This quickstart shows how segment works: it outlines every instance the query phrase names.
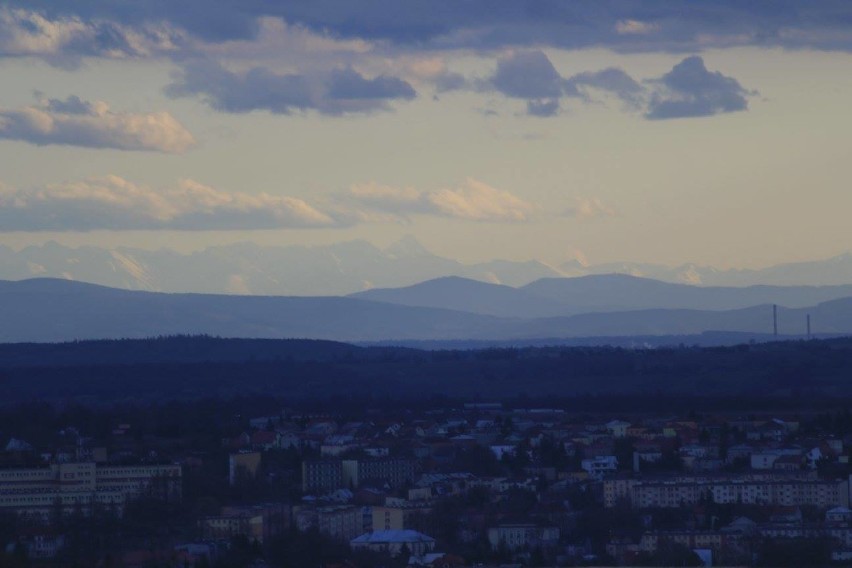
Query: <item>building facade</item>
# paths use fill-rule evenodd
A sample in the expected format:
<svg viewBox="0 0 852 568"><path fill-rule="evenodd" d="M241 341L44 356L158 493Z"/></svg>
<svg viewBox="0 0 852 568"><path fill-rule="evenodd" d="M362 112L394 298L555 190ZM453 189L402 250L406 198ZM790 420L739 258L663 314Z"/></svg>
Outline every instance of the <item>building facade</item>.
<svg viewBox="0 0 852 568"><path fill-rule="evenodd" d="M92 462L77 463L60 463L38 468L0 470L0 510L9 511L36 521L47 522L57 515L83 514L89 515L98 508L122 516L127 501L145 496L178 502L181 497L182 471L180 465L139 465L125 466L99 465Z"/></svg>

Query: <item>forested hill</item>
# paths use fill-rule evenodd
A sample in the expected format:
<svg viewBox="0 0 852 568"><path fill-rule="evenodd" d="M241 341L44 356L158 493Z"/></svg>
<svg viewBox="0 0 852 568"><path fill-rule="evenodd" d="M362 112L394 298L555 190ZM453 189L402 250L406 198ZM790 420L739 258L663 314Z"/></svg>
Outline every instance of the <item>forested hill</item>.
<svg viewBox="0 0 852 568"><path fill-rule="evenodd" d="M0 343L0 367L34 366L113 365L129 365L163 363L197 363L274 361L327 362L351 359L359 347L345 343L321 340L301 339L255 339L223 338L203 335L193 336L178 335L143 339L90 340L56 343Z"/></svg>
<svg viewBox="0 0 852 568"><path fill-rule="evenodd" d="M146 340L107 341L29 345L7 345L0 347L0 390L6 403L23 400L94 401L160 400L255 395L283 396L291 400L342 398L354 400L386 399L419 400L440 396L485 400L520 396L567 397L631 394L685 396L852 397L852 339L796 341L708 348L686 347L635 350L615 347L542 347L431 351L391 347L361 348L340 343L284 340L237 340L200 337L181 337Z"/></svg>

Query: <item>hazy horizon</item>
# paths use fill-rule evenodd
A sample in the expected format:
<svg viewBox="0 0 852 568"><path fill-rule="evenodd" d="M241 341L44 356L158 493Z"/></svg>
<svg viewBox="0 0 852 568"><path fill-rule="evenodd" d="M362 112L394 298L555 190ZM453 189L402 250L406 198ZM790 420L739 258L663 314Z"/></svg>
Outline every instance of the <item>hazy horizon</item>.
<svg viewBox="0 0 852 568"><path fill-rule="evenodd" d="M514 263L539 262L555 269L568 264L589 268L600 266L645 264L674 269L687 266L693 266L727 271L758 270L791 264L829 261L852 255L852 249L848 248L828 256L793 258L787 261L752 265L723 265L703 264L689 260L677 263L645 261L617 257L613 260L597 262L584 256L568 256L563 261L552 262L534 255L516 257L508 255L469 257L450 254L444 255L428 246L412 233L405 233L396 238L374 240L358 236L342 239L322 239L315 242L278 242L272 239L254 238L230 239L226 236L220 240L213 238L207 241L192 244L182 243L176 246L165 240L141 240L145 235L139 235L140 242L131 240L129 244L104 241L107 233L96 231L90 233L77 233L56 235L48 234L33 235L33 239L24 241L0 242L0 246L4 246L16 253L32 248L39 249L53 244L71 250L80 250L91 248L108 251L128 249L155 253L160 252L174 253L185 256L220 248L247 246L278 249L301 248L307 250L321 250L356 243L364 243L381 251L388 251L401 244L413 242L430 254L466 265L482 264L499 261L506 261Z"/></svg>

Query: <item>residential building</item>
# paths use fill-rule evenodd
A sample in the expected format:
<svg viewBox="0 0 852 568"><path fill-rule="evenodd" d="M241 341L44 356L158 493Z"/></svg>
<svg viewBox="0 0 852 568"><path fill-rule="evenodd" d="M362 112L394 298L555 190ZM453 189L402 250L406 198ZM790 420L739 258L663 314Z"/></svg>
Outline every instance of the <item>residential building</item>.
<svg viewBox="0 0 852 568"><path fill-rule="evenodd" d="M141 465L126 466L98 465L93 462L52 464L38 468L0 470L0 510L10 511L37 521L46 522L55 514L70 514L76 512L87 515L99 507L120 516L127 501L146 495L167 500L181 500L181 465Z"/></svg>
<svg viewBox="0 0 852 568"><path fill-rule="evenodd" d="M381 530L364 534L350 541L350 545L353 550L365 549L377 552L383 552L395 557L405 549L414 556L422 556L434 550L436 540L424 534L413 530Z"/></svg>
<svg viewBox="0 0 852 568"><path fill-rule="evenodd" d="M302 488L304 492L323 491L330 491L344 486L343 481L343 473L341 461L337 460L307 460L302 463Z"/></svg>
<svg viewBox="0 0 852 568"><path fill-rule="evenodd" d="M530 523L522 523L518 524L503 524L488 529L488 539L492 549L497 550L502 547L512 551L527 548L548 548L557 544L560 534L559 528L554 526L540 526Z"/></svg>

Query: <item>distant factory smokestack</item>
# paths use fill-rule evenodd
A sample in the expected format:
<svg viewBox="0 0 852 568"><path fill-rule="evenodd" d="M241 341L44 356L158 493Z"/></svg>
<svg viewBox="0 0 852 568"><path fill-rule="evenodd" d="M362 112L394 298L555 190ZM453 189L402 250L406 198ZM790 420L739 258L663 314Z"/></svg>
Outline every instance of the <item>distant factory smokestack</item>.
<svg viewBox="0 0 852 568"><path fill-rule="evenodd" d="M807 339L810 340L811 338L811 315L807 314L806 320L807 326Z"/></svg>
<svg viewBox="0 0 852 568"><path fill-rule="evenodd" d="M778 331L777 310L777 305L773 303L773 334L776 338L778 335Z"/></svg>

